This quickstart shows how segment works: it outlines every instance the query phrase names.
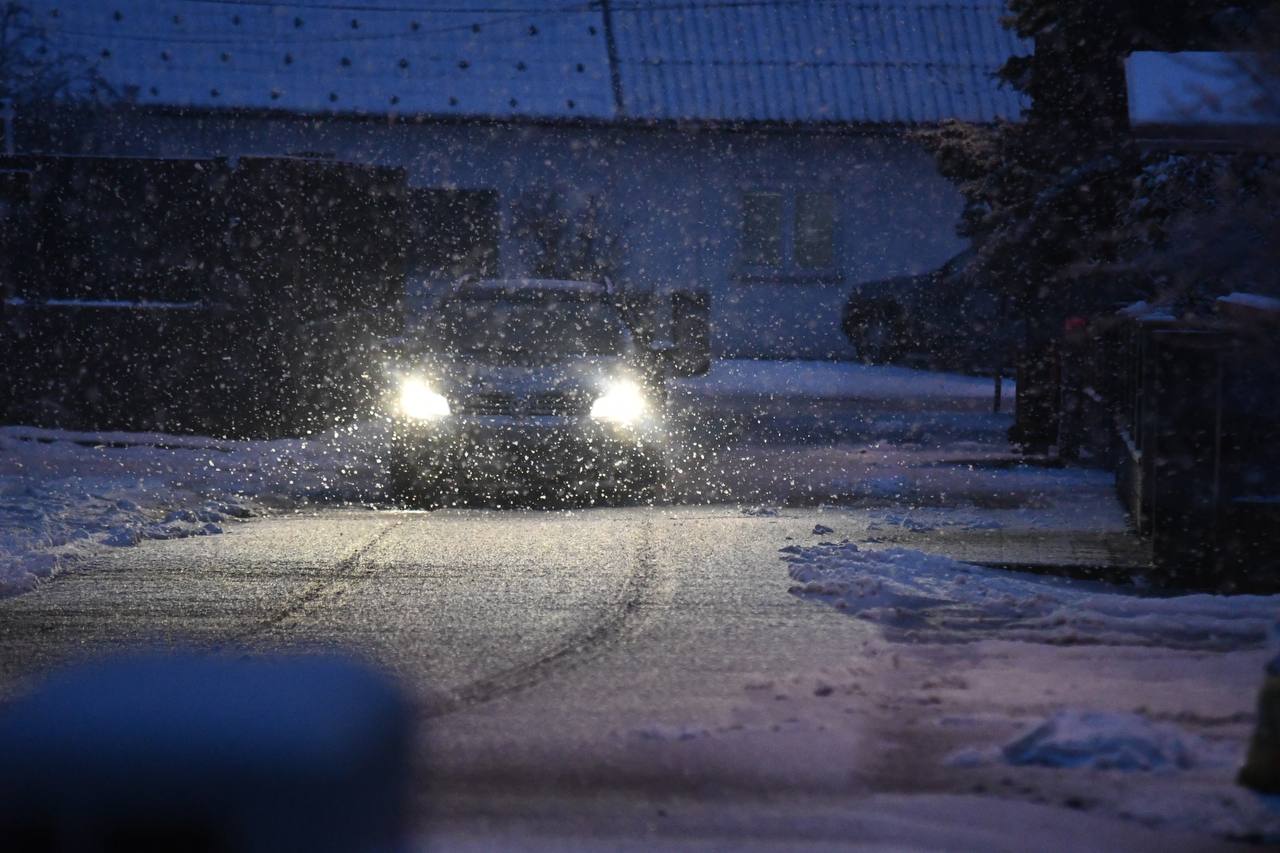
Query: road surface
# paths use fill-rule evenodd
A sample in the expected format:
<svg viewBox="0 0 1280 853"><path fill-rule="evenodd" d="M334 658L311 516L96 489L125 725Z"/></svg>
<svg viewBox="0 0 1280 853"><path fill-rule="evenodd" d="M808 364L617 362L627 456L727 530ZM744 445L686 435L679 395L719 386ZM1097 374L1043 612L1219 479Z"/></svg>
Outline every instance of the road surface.
<svg viewBox="0 0 1280 853"><path fill-rule="evenodd" d="M768 395L743 401L739 389L700 412L681 446L696 449L677 460L670 505L562 510L455 508L413 513L385 508L331 508L231 523L223 535L141 543L57 576L28 594L0 601L0 700L19 695L57 665L138 647L191 647L231 655L339 649L392 672L414 700L419 734L414 754L415 840L432 849L762 849L829 848L1023 850L1213 850L1192 809L1149 809L1145 804L1222 798L1227 770L1192 776L1089 774L1005 766L956 767L948 757L969 747L1003 743L1064 704L1127 710L1142 702L1153 715L1198 714L1206 726L1243 726L1250 698L1237 689L1261 666L1261 652L1193 658L1165 649L1079 649L1004 643L907 643L894 641L877 626L795 593L780 549L846 539L875 548L897 544L987 564L1087 573L1099 566L1140 567L1149 557L1127 529L1106 474L1021 464L1002 442L1009 417L990 415L986 398L930 400L926 411L908 412L903 403L797 398L788 381Z"/></svg>
<svg viewBox="0 0 1280 853"><path fill-rule="evenodd" d="M449 509L430 512L335 510L250 521L217 536L141 544L84 571L65 573L30 594L0 602L0 689L12 696L56 664L141 645L190 646L232 653L338 647L394 672L414 698L422 730L415 762L422 843L451 848L605 846L636 849L679 840L784 849L802 838L820 846L859 841L938 848L1025 849L1025 831L1052 832L1058 849L1092 849L1101 837L1128 847L1203 848L1204 841L1080 812L1071 792L1032 774L966 775L944 767L943 757L974 735L940 730L932 709L949 673L962 671L968 653L960 646L906 647L886 642L872 625L794 597L778 549L788 544L868 535L866 508L790 508L749 513L734 504L555 511ZM970 548L1007 549L995 531L970 541ZM814 535L818 523L834 533Z"/></svg>

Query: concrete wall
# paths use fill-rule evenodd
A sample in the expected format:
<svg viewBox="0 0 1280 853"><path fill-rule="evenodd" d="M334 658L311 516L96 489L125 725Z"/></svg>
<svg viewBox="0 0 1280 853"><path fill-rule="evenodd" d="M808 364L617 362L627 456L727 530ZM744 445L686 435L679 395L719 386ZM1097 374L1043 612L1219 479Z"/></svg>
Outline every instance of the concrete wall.
<svg viewBox="0 0 1280 853"><path fill-rule="evenodd" d="M100 152L164 157L270 155L310 152L363 162L406 167L415 186L497 190L500 196L501 274L515 277L526 271L528 250L512 232L514 212L522 195L551 186L571 205L582 206L591 195L603 198L605 229L622 239L617 278L629 287L649 289L695 286L711 290L713 301L713 345L718 356L849 358L853 353L839 328L842 305L853 283L930 270L964 247L953 234L962 200L937 172L928 153L898 135L569 127L498 124L395 123L213 115L173 116L134 113L101 135ZM836 200L836 265L826 277L745 277L740 262L741 197L750 189L830 192Z"/></svg>

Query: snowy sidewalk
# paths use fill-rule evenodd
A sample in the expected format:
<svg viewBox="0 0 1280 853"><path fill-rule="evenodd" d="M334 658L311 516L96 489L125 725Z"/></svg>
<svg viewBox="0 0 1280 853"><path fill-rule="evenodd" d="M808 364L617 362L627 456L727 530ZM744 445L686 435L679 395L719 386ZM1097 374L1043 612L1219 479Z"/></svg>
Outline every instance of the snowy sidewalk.
<svg viewBox="0 0 1280 853"><path fill-rule="evenodd" d="M0 427L0 597L19 593L68 566L114 549L147 540L218 534L228 525L270 509L285 510L317 502L368 501L380 494L377 434L367 425L355 430L303 440L227 441L201 437L143 433L89 433L19 427Z"/></svg>
<svg viewBox="0 0 1280 853"><path fill-rule="evenodd" d="M720 359L714 361L707 376L679 380L674 384L680 394L721 405L737 401L756 405L764 401L815 402L856 401L868 406L919 409L941 409L991 411L993 398L993 378L923 371L904 367L873 365L851 362ZM1002 392L1004 413L1011 412L1015 389L1013 380L1004 380Z"/></svg>
<svg viewBox="0 0 1280 853"><path fill-rule="evenodd" d="M852 618L875 626L892 661L892 677L882 687L883 727L900 747L891 754L899 772L914 788L1055 803L1074 811L1123 819L1161 831L1192 832L1254 842L1280 842L1280 798L1259 795L1234 782L1256 722L1254 711L1264 665L1274 654L1280 595L1157 595L1130 587L989 569L939 554L869 540L853 541L834 530L821 536L793 536L778 552L796 597L830 609L834 618ZM822 660L830 679L818 692L838 696L845 690L844 659Z"/></svg>
<svg viewBox="0 0 1280 853"><path fill-rule="evenodd" d="M1006 442L1016 391L1013 381L1003 383L1001 413L992 412L993 379L846 362L722 360L714 362L708 376L680 381L672 399L686 437L674 484L677 501L733 501L746 506L835 506L861 509L857 535L991 565L1110 576L1146 570L1150 563L1149 548L1133 534L1115 494L1113 476L1105 471L1053 466L1051 460L1023 459Z"/></svg>
<svg viewBox="0 0 1280 853"><path fill-rule="evenodd" d="M939 445L963 441L1002 442L1012 420L1015 389L1011 380L1003 383L1001 412L993 413L993 380L989 378L921 371L903 367L865 365L852 362L729 360L715 360L706 376L674 381L669 398L673 422L694 434L815 443L854 440L880 440Z"/></svg>

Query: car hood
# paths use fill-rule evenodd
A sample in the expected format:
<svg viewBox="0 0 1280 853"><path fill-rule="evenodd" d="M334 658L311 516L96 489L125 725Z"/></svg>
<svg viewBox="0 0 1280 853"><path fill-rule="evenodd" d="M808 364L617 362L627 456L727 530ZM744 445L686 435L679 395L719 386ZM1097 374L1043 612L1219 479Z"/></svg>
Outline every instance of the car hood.
<svg viewBox="0 0 1280 853"><path fill-rule="evenodd" d="M408 372L421 374L439 388L447 397L456 398L477 394L500 393L520 397L547 392L598 393L611 380L632 374L629 360L622 357L595 357L533 365L495 363L431 354L404 365Z"/></svg>

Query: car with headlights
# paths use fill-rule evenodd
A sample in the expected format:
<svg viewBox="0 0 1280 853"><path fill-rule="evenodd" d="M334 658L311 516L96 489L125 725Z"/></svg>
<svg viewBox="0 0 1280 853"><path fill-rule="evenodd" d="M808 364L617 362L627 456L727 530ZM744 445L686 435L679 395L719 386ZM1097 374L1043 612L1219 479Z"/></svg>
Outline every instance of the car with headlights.
<svg viewBox="0 0 1280 853"><path fill-rule="evenodd" d="M391 365L386 406L392 427L388 480L395 499L412 504L437 504L477 495L491 499L555 499L573 496L591 501L620 496L652 497L660 492L667 472L668 437L664 415L666 375L680 371L675 345L652 341L624 320L623 303L603 283L531 279L470 281L459 284L435 303L424 322L407 332Z"/></svg>

